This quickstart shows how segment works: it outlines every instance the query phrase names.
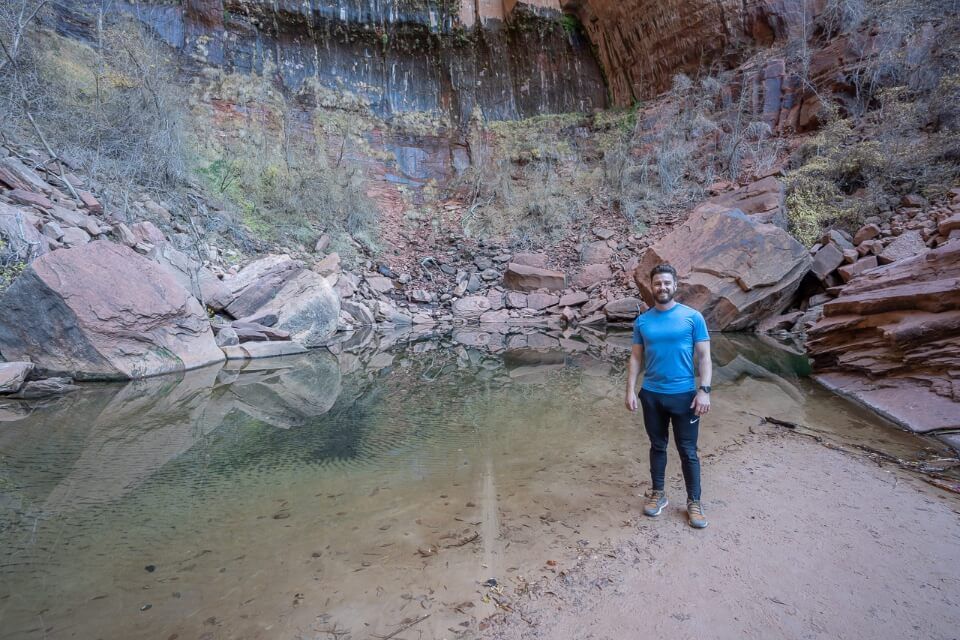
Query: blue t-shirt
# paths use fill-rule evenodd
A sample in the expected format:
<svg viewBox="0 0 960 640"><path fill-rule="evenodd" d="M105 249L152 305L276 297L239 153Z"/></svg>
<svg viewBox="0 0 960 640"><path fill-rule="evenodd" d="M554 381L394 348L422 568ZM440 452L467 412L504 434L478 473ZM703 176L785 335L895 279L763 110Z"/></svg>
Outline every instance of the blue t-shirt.
<svg viewBox="0 0 960 640"><path fill-rule="evenodd" d="M679 302L666 312L651 308L636 319L633 331L633 343L644 345L645 372L642 388L653 392L670 394L687 392L695 390L694 364L694 343L710 340L705 321L701 313Z"/></svg>

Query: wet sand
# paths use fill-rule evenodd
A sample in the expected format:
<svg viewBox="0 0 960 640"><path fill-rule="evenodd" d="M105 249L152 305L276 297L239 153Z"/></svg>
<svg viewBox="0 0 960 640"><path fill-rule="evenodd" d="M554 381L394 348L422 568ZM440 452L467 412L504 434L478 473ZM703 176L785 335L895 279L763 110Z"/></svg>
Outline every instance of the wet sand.
<svg viewBox="0 0 960 640"><path fill-rule="evenodd" d="M590 549L561 576L524 589L525 595L510 599L512 612L499 614L488 635L504 640L525 638L622 640L637 638L786 638L955 639L960 637L960 499L930 486L914 475L833 450L770 425L758 427L740 443L707 462L709 527L699 532L686 525L682 486L677 477L668 491L672 503L658 519L639 515L639 500L630 515L634 532L624 542Z"/></svg>

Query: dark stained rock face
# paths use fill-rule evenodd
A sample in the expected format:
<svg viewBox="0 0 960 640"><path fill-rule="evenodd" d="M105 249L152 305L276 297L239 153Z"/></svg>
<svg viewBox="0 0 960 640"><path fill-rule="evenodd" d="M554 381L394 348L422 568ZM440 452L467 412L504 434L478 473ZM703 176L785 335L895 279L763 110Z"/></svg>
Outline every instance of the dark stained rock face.
<svg viewBox="0 0 960 640"><path fill-rule="evenodd" d="M577 29L564 28L558 1L487 2L432 0L398 0L394 2L317 0L309 3L259 0L186 0L181 3L121 4L117 7L149 25L161 38L196 62L234 72L274 76L288 91L312 93L318 104L346 91L382 118L400 112L423 111L443 114L456 122L466 122L478 106L486 119L517 119L546 113L585 112L606 106L606 90L588 38ZM67 3L71 12L83 12L83 3L73 0ZM85 22L74 18L68 21L72 28Z"/></svg>
<svg viewBox="0 0 960 640"><path fill-rule="evenodd" d="M668 262L676 268L680 279L677 299L701 311L711 330L742 330L756 325L762 318L785 309L810 266L811 260L807 250L782 229L774 225L756 222L738 210L719 213L698 209L693 211L685 223L648 249L635 271L641 293L649 305L654 302L649 283L649 271L658 264Z"/></svg>
<svg viewBox="0 0 960 640"><path fill-rule="evenodd" d="M195 368L224 360L223 353L216 344L209 322L199 302L164 268L122 245L106 241L96 241L74 249L62 249L38 258L8 289L0 302L0 351L6 359L31 361L45 374L66 374L79 379L113 379L138 378Z"/></svg>
<svg viewBox="0 0 960 640"><path fill-rule="evenodd" d="M835 299L823 304L823 317L808 333L807 347L821 381L864 402L903 425L917 431L960 428L960 240L952 240L934 249L855 275Z"/></svg>

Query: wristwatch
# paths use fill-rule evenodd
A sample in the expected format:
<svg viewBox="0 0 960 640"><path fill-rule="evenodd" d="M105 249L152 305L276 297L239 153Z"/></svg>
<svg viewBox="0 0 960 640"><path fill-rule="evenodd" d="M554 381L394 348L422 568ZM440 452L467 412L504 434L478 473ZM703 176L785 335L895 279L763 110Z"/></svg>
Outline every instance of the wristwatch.
<svg viewBox="0 0 960 640"><path fill-rule="evenodd" d="M702 385L698 388L708 394L710 394L711 390L711 387L706 385Z"/></svg>

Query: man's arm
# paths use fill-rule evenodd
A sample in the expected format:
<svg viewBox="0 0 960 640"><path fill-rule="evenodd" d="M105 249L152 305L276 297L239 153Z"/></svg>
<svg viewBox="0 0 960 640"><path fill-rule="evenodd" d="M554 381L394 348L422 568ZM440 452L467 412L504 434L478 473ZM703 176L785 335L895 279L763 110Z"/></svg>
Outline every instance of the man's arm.
<svg viewBox="0 0 960 640"><path fill-rule="evenodd" d="M628 366L628 374L625 399L626 408L631 412L636 411L637 407L636 380L643 367L643 359L644 349L642 344L633 344Z"/></svg>
<svg viewBox="0 0 960 640"><path fill-rule="evenodd" d="M710 387L712 379L712 365L710 353L710 340L703 340L695 343L694 350L697 363L697 368L700 378L699 385ZM710 395L698 387L696 395L691 406L697 416L702 416L709 412L710 408Z"/></svg>

